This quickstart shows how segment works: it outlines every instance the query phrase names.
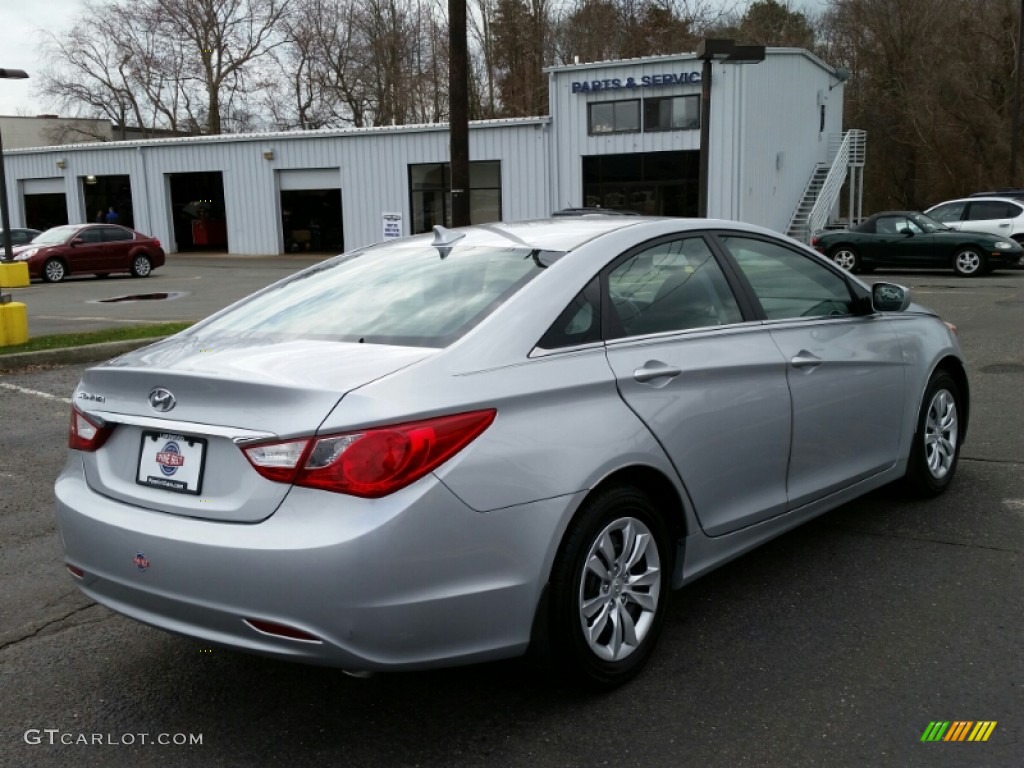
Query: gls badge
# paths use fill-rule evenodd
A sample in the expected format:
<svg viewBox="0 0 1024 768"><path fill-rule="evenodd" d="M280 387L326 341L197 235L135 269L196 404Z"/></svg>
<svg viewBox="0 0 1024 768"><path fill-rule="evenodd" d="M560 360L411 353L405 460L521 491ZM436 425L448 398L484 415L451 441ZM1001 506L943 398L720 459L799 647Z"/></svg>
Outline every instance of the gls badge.
<svg viewBox="0 0 1024 768"><path fill-rule="evenodd" d="M176 404L175 398L171 392L163 388L156 388L149 393L149 401L151 406L155 411L162 412L167 412L173 409Z"/></svg>

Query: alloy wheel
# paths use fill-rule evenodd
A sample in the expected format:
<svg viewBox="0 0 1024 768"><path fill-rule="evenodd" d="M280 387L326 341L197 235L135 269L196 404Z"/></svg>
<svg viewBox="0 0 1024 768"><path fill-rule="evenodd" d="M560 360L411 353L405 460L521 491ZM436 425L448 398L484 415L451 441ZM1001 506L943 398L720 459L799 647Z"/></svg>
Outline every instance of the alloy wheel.
<svg viewBox="0 0 1024 768"><path fill-rule="evenodd" d="M52 259L44 265L44 275L46 280L50 282L59 282L64 279L66 272L64 264L60 261L56 259Z"/></svg>
<svg viewBox="0 0 1024 768"><path fill-rule="evenodd" d="M960 274L967 275L972 275L979 271L981 267L981 256L976 252L968 248L957 253L955 257L955 263L956 269Z"/></svg>
<svg viewBox="0 0 1024 768"><path fill-rule="evenodd" d="M580 580L578 602L579 618L585 640L591 651L602 660L614 662L626 658L638 648L653 625L658 606L662 580L660 558L655 537L643 522L633 517L623 517L608 524L594 540L586 556Z"/></svg>
<svg viewBox="0 0 1024 768"><path fill-rule="evenodd" d="M958 437L958 418L955 397L947 389L938 389L933 396L927 411L924 434L926 463L929 473L936 479L943 479L950 470L955 460Z"/></svg>
<svg viewBox="0 0 1024 768"><path fill-rule="evenodd" d="M857 265L857 256L851 249L844 248L836 251L832 257L833 261L840 267L849 272L853 272Z"/></svg>

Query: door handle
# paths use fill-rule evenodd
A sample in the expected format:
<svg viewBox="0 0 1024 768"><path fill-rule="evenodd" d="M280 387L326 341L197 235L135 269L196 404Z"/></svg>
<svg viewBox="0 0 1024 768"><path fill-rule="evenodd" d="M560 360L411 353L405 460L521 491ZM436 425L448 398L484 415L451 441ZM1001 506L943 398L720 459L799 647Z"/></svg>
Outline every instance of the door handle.
<svg viewBox="0 0 1024 768"><path fill-rule="evenodd" d="M660 378L674 378L682 373L682 369L667 365L658 361L649 361L642 367L635 370L633 375L635 380L641 383L645 383Z"/></svg>
<svg viewBox="0 0 1024 768"><path fill-rule="evenodd" d="M821 358L806 350L802 350L790 360L792 366L798 368L811 368L819 366L823 362Z"/></svg>

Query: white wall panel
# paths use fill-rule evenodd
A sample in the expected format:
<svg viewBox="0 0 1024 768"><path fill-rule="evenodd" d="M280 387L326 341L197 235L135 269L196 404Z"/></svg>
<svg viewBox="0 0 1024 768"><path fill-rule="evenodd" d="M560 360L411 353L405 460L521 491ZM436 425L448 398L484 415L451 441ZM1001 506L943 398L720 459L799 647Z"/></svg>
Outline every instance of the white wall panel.
<svg viewBox="0 0 1024 768"><path fill-rule="evenodd" d="M136 226L174 248L169 181L171 174L216 171L222 173L230 250L235 253L270 254L282 252L280 191L330 173L341 187L345 249L379 241L383 212L402 211L405 234L410 232L409 164L448 161L448 133L446 125L432 125L164 139L17 150L4 153L13 226L24 224L23 194L30 179L47 179L67 195L70 222L86 221L81 182L86 175L129 175L131 183ZM713 216L738 219L784 230L816 163L827 161L828 139L842 128L842 87L835 87L831 69L805 51L770 48L765 63L743 65L720 63L714 65L710 147L709 213ZM643 59L556 68L549 71L551 117L477 122L470 129L470 160L496 160L501 162L502 217L509 220L546 216L555 209L582 204L582 156L701 149L699 129L592 136L587 133L587 103L633 98L700 94L701 63L691 53ZM669 85L613 89L605 85L665 76L674 78ZM572 82L601 81L600 89L573 93ZM819 132L819 103L826 104L826 129Z"/></svg>

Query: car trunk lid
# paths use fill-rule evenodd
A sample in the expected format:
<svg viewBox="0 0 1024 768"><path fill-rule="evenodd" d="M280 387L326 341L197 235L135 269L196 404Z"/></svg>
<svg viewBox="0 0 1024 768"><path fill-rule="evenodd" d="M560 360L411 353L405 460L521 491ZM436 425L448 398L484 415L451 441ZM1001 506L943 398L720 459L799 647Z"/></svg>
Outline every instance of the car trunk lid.
<svg viewBox="0 0 1024 768"><path fill-rule="evenodd" d="M101 449L84 455L87 482L94 490L115 499L160 512L235 522L256 522L272 515L291 487L258 476L239 447L249 442L312 435L345 393L415 363L433 353L430 349L303 340L275 343L198 344L186 338L165 341L86 371L74 397L77 408L114 429Z"/></svg>

